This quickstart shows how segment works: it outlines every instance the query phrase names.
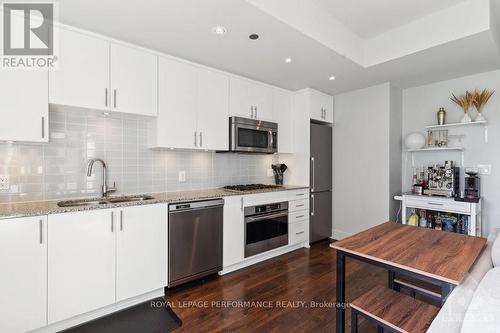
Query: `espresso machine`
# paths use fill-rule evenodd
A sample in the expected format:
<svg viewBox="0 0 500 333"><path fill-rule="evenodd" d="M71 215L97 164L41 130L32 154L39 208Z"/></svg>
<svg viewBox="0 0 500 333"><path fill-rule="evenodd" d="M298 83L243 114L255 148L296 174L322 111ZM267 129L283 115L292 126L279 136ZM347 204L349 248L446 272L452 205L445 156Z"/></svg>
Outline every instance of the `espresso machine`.
<svg viewBox="0 0 500 333"><path fill-rule="evenodd" d="M424 189L424 194L429 195L441 196L450 197L455 197L459 196L460 190L460 168L456 166L453 161L446 161L444 166L439 165L437 164L433 166L428 167L428 188Z"/></svg>

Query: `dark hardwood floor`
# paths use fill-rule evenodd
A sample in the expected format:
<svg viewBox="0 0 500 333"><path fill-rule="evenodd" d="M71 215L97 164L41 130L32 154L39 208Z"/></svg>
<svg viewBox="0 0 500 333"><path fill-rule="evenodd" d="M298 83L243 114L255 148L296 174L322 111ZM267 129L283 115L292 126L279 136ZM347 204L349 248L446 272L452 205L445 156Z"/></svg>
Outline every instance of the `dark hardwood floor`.
<svg viewBox="0 0 500 333"><path fill-rule="evenodd" d="M328 247L328 241L313 245L310 249L301 249L239 271L206 282L170 290L165 297L184 324L174 332L335 332L335 269L336 251ZM375 285L387 286L387 274L385 270L355 261L348 258L346 277L347 284L346 293L348 301L355 299ZM376 332L376 328L370 323L360 318L359 332ZM221 305L220 301L268 302L239 305L234 303L226 307ZM350 331L350 310L346 314L347 324L346 331ZM296 302L294 303L276 303L278 302ZM311 302L318 306L312 307ZM200 302L195 304L188 302Z"/></svg>

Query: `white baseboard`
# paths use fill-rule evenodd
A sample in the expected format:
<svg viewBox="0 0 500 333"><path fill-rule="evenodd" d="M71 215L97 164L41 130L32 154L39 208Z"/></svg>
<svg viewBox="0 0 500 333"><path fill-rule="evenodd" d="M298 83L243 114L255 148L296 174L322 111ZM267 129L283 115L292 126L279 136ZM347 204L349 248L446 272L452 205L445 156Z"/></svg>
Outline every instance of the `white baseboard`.
<svg viewBox="0 0 500 333"><path fill-rule="evenodd" d="M224 275L238 270L258 263L267 260L284 254L298 249L303 247L308 248L310 243L306 242L301 243L272 250L261 255L257 255L248 259L247 259L242 262L225 267L223 269L219 274Z"/></svg>
<svg viewBox="0 0 500 333"><path fill-rule="evenodd" d="M336 240L342 240L342 239L353 235L353 233L350 233L346 232L336 229L334 229L332 233L332 238Z"/></svg>
<svg viewBox="0 0 500 333"><path fill-rule="evenodd" d="M145 294L122 301L103 308L70 318L59 322L53 323L38 329L31 331L33 333L53 333L61 331L90 321L107 315L153 299L164 296L164 288L162 288ZM67 296L71 298L71 295Z"/></svg>

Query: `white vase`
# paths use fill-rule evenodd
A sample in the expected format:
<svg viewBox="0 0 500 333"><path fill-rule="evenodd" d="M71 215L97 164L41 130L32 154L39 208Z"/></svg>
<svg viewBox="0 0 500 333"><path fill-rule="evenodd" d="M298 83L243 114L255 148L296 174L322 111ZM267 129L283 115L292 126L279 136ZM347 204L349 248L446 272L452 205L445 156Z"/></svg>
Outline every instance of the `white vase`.
<svg viewBox="0 0 500 333"><path fill-rule="evenodd" d="M483 113L478 113L478 114L475 119L475 120L473 121L478 122L486 121L486 118L481 114Z"/></svg>
<svg viewBox="0 0 500 333"><path fill-rule="evenodd" d="M468 113L464 113L464 115L462 119L461 120L462 123L468 123L472 122L472 120Z"/></svg>

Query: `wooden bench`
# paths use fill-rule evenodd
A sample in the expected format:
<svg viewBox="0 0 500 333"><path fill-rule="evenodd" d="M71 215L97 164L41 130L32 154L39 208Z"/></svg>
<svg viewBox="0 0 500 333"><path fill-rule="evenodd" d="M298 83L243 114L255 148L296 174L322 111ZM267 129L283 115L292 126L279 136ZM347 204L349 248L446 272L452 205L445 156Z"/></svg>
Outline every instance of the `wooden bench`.
<svg viewBox="0 0 500 333"><path fill-rule="evenodd" d="M413 333L421 333L426 332L432 321L439 311L438 307L432 305L403 294L382 286L376 286L355 300L350 304L351 308L351 328L353 333L357 333L357 324L359 314L363 315L367 319L376 323L378 327L378 331Z"/></svg>

